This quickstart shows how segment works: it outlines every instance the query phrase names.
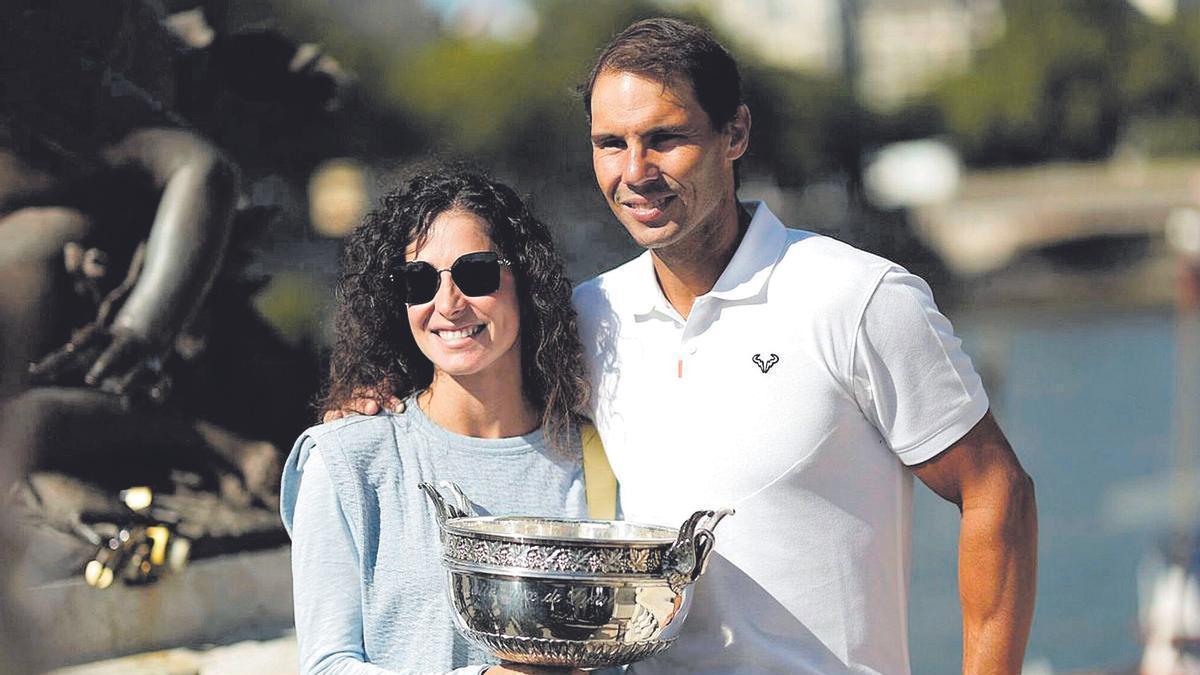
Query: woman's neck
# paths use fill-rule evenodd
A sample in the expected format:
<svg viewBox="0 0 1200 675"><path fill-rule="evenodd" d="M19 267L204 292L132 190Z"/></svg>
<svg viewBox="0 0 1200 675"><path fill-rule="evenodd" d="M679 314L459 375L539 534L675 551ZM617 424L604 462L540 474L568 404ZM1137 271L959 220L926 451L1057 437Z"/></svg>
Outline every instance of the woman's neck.
<svg viewBox="0 0 1200 675"><path fill-rule="evenodd" d="M436 373L429 387L416 396L417 403L429 418L441 427L457 434L480 438L504 438L527 434L540 426L542 418L521 392L519 377L509 381L499 381L490 377L486 381L454 377Z"/></svg>

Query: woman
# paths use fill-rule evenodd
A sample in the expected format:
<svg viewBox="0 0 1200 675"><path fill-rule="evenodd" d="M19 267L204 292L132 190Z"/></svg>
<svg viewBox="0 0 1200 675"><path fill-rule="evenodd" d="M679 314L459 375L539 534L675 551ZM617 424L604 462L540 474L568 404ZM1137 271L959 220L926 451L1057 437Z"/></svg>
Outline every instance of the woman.
<svg viewBox="0 0 1200 675"><path fill-rule="evenodd" d="M352 416L307 430L296 443L283 473L282 514L292 538L297 633L303 673L453 672L458 673L542 672L529 667L484 667L485 655L465 642L452 628L435 520L418 482L446 480L456 481L484 512L586 517L586 507L575 412L583 408L587 391L567 279L546 227L534 218L511 189L473 173L447 170L422 174L388 196L351 236L343 256L336 341L324 410L345 408L369 390L382 406L394 396L404 402L396 412L375 416Z"/></svg>

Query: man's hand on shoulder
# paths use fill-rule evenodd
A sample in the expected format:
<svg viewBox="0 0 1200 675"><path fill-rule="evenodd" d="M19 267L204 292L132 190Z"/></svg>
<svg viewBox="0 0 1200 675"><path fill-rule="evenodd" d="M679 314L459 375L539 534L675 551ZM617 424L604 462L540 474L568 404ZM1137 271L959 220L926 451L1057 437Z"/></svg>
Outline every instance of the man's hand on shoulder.
<svg viewBox="0 0 1200 675"><path fill-rule="evenodd" d="M364 395L351 400L338 409L326 410L322 416L322 422L327 423L356 414L370 416L377 415L383 410L377 398ZM393 412L402 413L405 409L405 403L395 396L387 397L386 408Z"/></svg>

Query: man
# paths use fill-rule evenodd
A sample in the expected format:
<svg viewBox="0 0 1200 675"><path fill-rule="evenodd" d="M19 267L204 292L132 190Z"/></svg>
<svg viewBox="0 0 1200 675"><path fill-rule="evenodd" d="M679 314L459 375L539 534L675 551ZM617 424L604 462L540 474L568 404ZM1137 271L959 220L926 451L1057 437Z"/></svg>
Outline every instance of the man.
<svg viewBox="0 0 1200 675"><path fill-rule="evenodd" d="M752 116L742 100L736 63L707 31L674 19L652 19L631 25L603 49L584 88L597 182L615 216L647 253L578 287L576 301L595 388L593 415L621 488L622 509L631 521L678 522L694 509L733 506L738 512L719 528L715 553L677 644L662 656L633 666L638 673L908 673L906 621L912 474L961 510L959 557L965 673L1019 673L1032 615L1036 569L1036 515L1033 486L988 410L986 393L924 282L890 262L812 233L786 229L764 204L738 204L734 165L747 149Z"/></svg>

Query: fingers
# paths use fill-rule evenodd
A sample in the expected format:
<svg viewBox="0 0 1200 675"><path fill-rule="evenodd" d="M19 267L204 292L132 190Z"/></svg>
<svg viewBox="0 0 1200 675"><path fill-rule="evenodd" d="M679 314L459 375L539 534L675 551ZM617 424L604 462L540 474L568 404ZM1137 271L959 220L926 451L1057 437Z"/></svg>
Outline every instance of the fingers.
<svg viewBox="0 0 1200 675"><path fill-rule="evenodd" d="M162 357L155 353L151 343L130 335L116 335L111 343L95 361L84 379L86 384L97 387L102 391L120 396L132 393L136 390L145 393L152 402L162 403L170 393L171 380L163 371Z"/></svg>
<svg viewBox="0 0 1200 675"><path fill-rule="evenodd" d="M35 384L54 384L61 377L78 368L82 368L86 355L74 349L72 345L68 345L48 355L36 363L30 364L28 370L30 381Z"/></svg>
<svg viewBox="0 0 1200 675"><path fill-rule="evenodd" d="M71 342L28 368L29 381L36 385L58 385L79 386L82 374L82 383L108 393L123 396L137 389L144 390L151 401L160 403L168 396L172 382L164 372L161 356L153 353L150 343L130 335L113 336L95 323L77 333Z"/></svg>
<svg viewBox="0 0 1200 675"><path fill-rule="evenodd" d="M78 378L80 373L86 369L101 352L103 341L99 332L90 327L80 332L68 343L39 361L29 366L28 373L30 380L33 384L44 385L61 384L64 378Z"/></svg>
<svg viewBox="0 0 1200 675"><path fill-rule="evenodd" d="M364 399L360 398L352 401L350 406L353 411L363 415L372 416L378 414L381 410L379 403L373 399Z"/></svg>
<svg viewBox="0 0 1200 675"><path fill-rule="evenodd" d="M394 396L387 397L382 406L376 397L360 396L344 404L343 408L326 410L322 414L322 422L327 423L353 415L374 416L385 410L397 413L402 413L406 410L404 401Z"/></svg>
<svg viewBox="0 0 1200 675"><path fill-rule="evenodd" d="M131 336L123 335L114 338L113 342L102 352L84 378L86 384L93 386L101 385L102 390L117 394L123 394L143 367L139 362L142 344Z"/></svg>
<svg viewBox="0 0 1200 675"><path fill-rule="evenodd" d="M126 370L118 370L113 376L103 378L100 382L99 390L117 395L123 395L130 391L135 382L143 379L150 373L150 369L145 362L135 362Z"/></svg>
<svg viewBox="0 0 1200 675"><path fill-rule="evenodd" d="M371 416L377 415L382 409L376 400L367 398L357 398L352 400L342 409L330 410L325 411L322 416L322 421L326 423L356 414ZM404 404L400 402L401 407Z"/></svg>

